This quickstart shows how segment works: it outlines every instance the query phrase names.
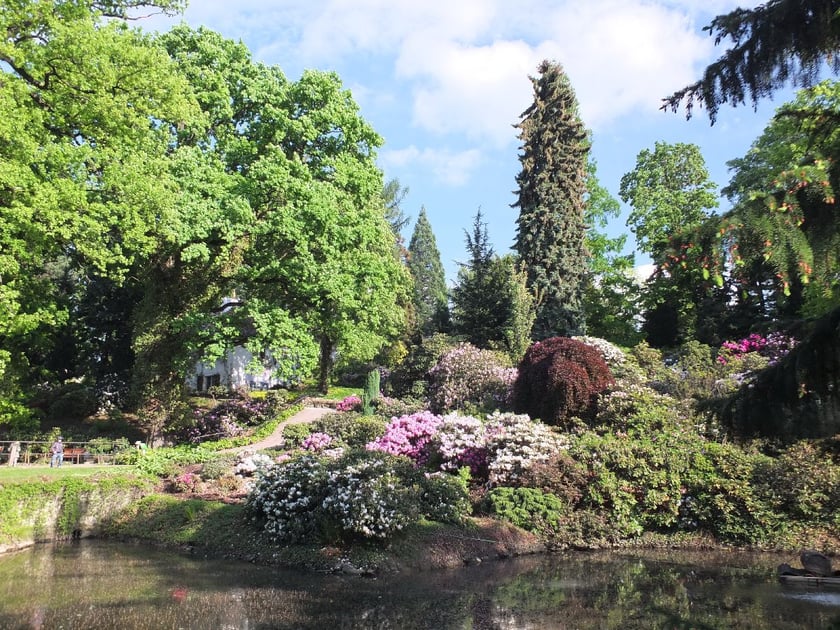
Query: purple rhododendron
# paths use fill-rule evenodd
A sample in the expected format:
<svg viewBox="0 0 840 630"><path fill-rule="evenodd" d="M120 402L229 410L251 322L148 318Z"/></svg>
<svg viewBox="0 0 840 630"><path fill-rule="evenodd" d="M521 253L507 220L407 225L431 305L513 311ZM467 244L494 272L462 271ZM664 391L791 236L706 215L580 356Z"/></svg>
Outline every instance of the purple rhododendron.
<svg viewBox="0 0 840 630"><path fill-rule="evenodd" d="M429 454L428 446L442 422L442 418L428 411L422 411L412 414L393 418L387 426L384 434L366 445L367 450L385 452L390 454L407 456L421 466L428 460Z"/></svg>

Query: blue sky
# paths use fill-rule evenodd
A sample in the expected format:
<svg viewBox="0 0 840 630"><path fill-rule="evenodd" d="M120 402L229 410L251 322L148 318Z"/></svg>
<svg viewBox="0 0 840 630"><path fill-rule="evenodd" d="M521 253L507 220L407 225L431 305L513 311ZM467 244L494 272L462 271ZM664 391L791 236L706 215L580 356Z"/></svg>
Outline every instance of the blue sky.
<svg viewBox="0 0 840 630"><path fill-rule="evenodd" d="M464 229L469 229L480 206L495 252L508 253L515 235L515 177L519 169L515 124L532 99L531 76L543 58L562 63L576 92L583 121L592 131L599 181L617 198L621 176L634 168L637 154L657 141L694 143L700 146L712 178L720 188L729 182L726 161L743 156L778 107L793 95L790 90L760 104L756 112L750 104L736 108L723 106L714 127L701 109L687 122L684 114L659 111L661 99L697 79L707 64L723 52L702 29L717 14L760 3L708 0L424 0L193 0L183 17L149 19L145 27L162 31L183 20L195 27L203 25L247 45L257 61L279 66L292 81L308 68L336 71L361 107L361 113L386 140L377 160L387 179L397 178L409 191L402 208L413 219L406 229L406 243L421 206L425 206L450 283L456 278L458 263L465 261ZM624 215L609 226L611 235L627 232ZM630 234L628 252L635 246Z"/></svg>

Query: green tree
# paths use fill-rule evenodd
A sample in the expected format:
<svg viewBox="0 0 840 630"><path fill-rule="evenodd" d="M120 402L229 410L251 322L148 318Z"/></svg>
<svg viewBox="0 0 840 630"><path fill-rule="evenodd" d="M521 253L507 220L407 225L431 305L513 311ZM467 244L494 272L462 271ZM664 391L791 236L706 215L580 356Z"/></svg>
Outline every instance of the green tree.
<svg viewBox="0 0 840 630"><path fill-rule="evenodd" d="M44 359L64 338L79 291L69 290L66 282L54 282L56 270L75 283L92 275L121 284L135 264L155 250L177 225L176 182L171 172L170 128L194 126L198 113L186 82L175 72L166 54L152 44L148 36L129 30L121 18L138 6L169 11L182 7L181 2L74 2L47 3L31 1L3 8L0 24L6 37L0 47L0 106L4 113L0 127L0 221L4 225L0 239L0 297L5 315L0 326L0 370L9 370L0 379L17 391L17 383L49 377Z"/></svg>
<svg viewBox="0 0 840 630"><path fill-rule="evenodd" d="M413 300L417 328L424 337L437 332L444 332L448 329L449 319L448 294L444 271L435 237L426 214L425 208L421 207L408 248L408 268L414 282L414 295Z"/></svg>
<svg viewBox="0 0 840 630"><path fill-rule="evenodd" d="M625 346L634 346L642 339L638 330L637 314L639 310L640 288L633 272L634 254L623 254L626 241L626 234L611 237L604 232L610 219L620 215L620 204L600 183L597 177L597 165L590 160L587 177L587 193L585 199L586 246L589 257L589 279L586 286L585 297L586 326L588 334L606 339Z"/></svg>
<svg viewBox="0 0 840 630"><path fill-rule="evenodd" d="M588 153L590 148L589 135L579 116L577 100L570 82L560 64L543 60L538 69L540 76L531 78L535 100L523 113L517 126L522 144L519 159L522 171L517 175L518 201L512 205L519 208L516 237L514 246L519 258L519 263L527 273L529 286L537 300L537 313L533 331L535 338L540 339L562 334L580 334L585 330L583 295L587 274L587 254L585 248L584 202Z"/></svg>
<svg viewBox="0 0 840 630"><path fill-rule="evenodd" d="M673 252L674 262L695 269L706 276L726 279L733 287L733 296L750 315L753 323L789 317L821 315L840 303L840 222L837 217L835 191L840 183L839 159L840 82L826 81L816 86L800 91L792 102L783 105L744 157L728 162L734 176L724 191L733 204L733 208L706 228L707 236L686 234L681 249Z"/></svg>
<svg viewBox="0 0 840 630"><path fill-rule="evenodd" d="M727 40L731 45L721 57L706 68L702 79L664 99L663 109L669 108L675 111L685 102L687 118L691 116L694 103L698 102L707 109L710 120L714 124L720 104L728 102L734 106L745 103L747 96L754 105L762 98L770 96L777 90L790 82L802 86L813 85L822 67L827 67L836 74L840 69L840 3L836 0L771 0L752 9L736 9L726 14L716 16L705 29L715 38L715 45Z"/></svg>
<svg viewBox="0 0 840 630"><path fill-rule="evenodd" d="M456 285L452 290L454 332L475 346L484 349L495 349L505 351L514 361L519 359L529 345L534 316L533 298L525 285L525 275L517 270L514 259L509 256L499 258L490 245L486 227L479 209L475 216L472 233L465 231L467 251L470 255L469 262L461 265Z"/></svg>
<svg viewBox="0 0 840 630"><path fill-rule="evenodd" d="M636 237L638 248L650 255L657 268L654 277L645 288L645 300L647 304L647 320L644 327L650 344L658 346L671 346L694 337L698 309L703 297L703 291L686 274L679 274L666 265L672 242L680 233L697 227L709 216L708 211L717 206L716 185L711 181L699 148L694 144L656 142L653 151L646 149L638 154L635 168L621 178L619 194L622 200L632 206L627 222Z"/></svg>

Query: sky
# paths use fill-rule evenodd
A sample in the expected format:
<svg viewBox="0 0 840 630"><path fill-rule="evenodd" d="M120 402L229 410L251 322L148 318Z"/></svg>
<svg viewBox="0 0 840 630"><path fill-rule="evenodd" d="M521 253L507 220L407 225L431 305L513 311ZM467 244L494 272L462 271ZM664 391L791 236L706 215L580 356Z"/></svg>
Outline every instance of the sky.
<svg viewBox="0 0 840 630"><path fill-rule="evenodd" d="M450 284L456 279L459 265L467 260L465 236L480 208L495 253L510 253L515 237L515 178L520 169L516 124L534 97L530 78L544 58L561 63L579 100L581 118L592 134L592 150L600 183L617 199L621 176L633 170L640 150L653 149L655 141L694 143L700 147L712 179L721 188L730 180L726 162L744 155L763 130L777 107L792 97L793 90L783 91L754 109L751 102L738 107L722 106L715 126L711 126L704 110L696 109L693 118L659 110L663 98L700 78L703 69L724 51L703 29L715 15L760 4L725 0L405 0L193 0L184 14L173 18L154 17L145 21L144 28L163 31L182 21L194 27L204 26L247 45L256 61L279 66L289 80L297 80L305 69L335 71L360 107L360 113L385 139L376 159L387 180L396 178L408 191L401 208L412 219L403 233L407 244L421 206L426 209ZM610 222L609 235L628 234L627 254L636 247L626 223L628 208L622 204L622 216ZM649 261L643 256L637 256L639 266Z"/></svg>

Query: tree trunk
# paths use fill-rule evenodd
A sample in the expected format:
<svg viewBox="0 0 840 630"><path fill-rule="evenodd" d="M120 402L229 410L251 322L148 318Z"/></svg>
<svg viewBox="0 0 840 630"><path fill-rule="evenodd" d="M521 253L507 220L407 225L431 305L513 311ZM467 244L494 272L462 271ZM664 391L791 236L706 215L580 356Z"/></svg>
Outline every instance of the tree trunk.
<svg viewBox="0 0 840 630"><path fill-rule="evenodd" d="M333 363L333 354L335 347L334 341L324 334L320 341L319 376L319 381L318 386L319 392L325 395L328 393L329 386Z"/></svg>

